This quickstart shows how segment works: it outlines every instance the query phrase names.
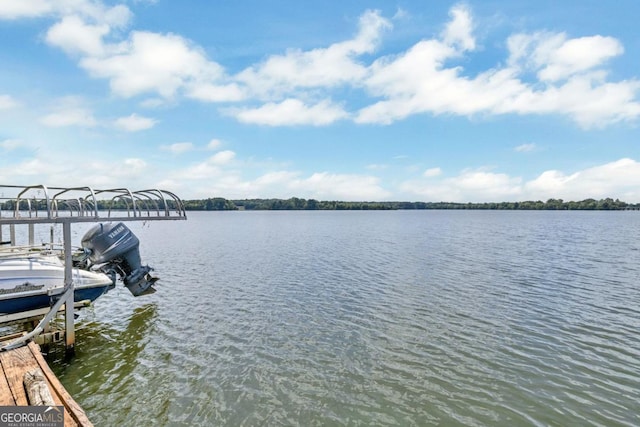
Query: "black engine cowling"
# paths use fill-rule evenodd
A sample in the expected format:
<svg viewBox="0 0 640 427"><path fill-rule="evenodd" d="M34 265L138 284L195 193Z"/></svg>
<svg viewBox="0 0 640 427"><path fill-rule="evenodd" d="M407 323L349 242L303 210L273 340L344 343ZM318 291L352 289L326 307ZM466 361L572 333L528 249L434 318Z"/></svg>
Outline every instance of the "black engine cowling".
<svg viewBox="0 0 640 427"><path fill-rule="evenodd" d="M102 270L106 272L115 271L122 279L125 285L134 296L156 292L152 286L158 279L150 275L152 268L142 265L139 250L139 240L127 226L120 222L118 223L98 223L85 233L81 241L82 246L90 261L95 265L103 264Z"/></svg>

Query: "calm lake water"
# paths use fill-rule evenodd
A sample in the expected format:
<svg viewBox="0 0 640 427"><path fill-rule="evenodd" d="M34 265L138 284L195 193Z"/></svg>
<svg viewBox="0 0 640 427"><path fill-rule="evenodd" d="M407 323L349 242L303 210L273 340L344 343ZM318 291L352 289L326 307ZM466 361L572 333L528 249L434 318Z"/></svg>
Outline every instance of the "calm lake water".
<svg viewBox="0 0 640 427"><path fill-rule="evenodd" d="M134 299L122 285L82 312L78 323L76 357L67 362L56 351L47 358L60 379L97 426L344 426L429 426L640 426L640 212L403 211L325 212L191 212L187 222L130 223L140 240L143 261L153 266L161 280L154 295Z"/></svg>

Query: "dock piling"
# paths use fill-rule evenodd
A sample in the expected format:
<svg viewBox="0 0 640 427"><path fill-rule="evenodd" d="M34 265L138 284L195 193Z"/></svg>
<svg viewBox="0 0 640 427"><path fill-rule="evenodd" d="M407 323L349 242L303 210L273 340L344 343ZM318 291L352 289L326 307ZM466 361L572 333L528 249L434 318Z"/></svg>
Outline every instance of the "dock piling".
<svg viewBox="0 0 640 427"><path fill-rule="evenodd" d="M65 303L65 344L67 354L73 354L75 343L74 308L74 287L72 271L71 232L71 225L69 221L65 221L63 224L63 238L65 262L65 295L67 299Z"/></svg>

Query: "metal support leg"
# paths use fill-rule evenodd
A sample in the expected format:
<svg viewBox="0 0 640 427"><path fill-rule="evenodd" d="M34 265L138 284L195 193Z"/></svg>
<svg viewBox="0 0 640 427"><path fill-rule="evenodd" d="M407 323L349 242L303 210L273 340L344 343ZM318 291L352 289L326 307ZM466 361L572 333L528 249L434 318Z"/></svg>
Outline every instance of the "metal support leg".
<svg viewBox="0 0 640 427"><path fill-rule="evenodd" d="M49 311L46 315L31 332L11 342L0 347L0 352L5 351L22 346L30 340L38 336L45 329L45 325L48 325L50 321L54 318L63 305L69 298L73 301L73 289L70 288L61 294L58 300Z"/></svg>
<svg viewBox="0 0 640 427"><path fill-rule="evenodd" d="M65 330L66 350L68 354L72 354L74 351L75 340L74 317L74 287L73 280L71 242L71 223L65 221L63 224L63 237L65 260L65 288L67 291L65 295L67 299L65 303Z"/></svg>

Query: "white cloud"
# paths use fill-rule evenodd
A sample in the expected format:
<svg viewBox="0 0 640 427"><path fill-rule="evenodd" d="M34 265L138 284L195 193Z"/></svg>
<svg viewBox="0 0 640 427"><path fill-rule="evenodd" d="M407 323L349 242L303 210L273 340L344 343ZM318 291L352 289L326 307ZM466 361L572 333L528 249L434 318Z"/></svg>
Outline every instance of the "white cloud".
<svg viewBox="0 0 640 427"><path fill-rule="evenodd" d="M97 125L97 122L90 111L81 107L74 107L71 106L67 107L63 107L58 111L48 114L41 118L40 122L45 125L51 127L81 126L82 127L93 127Z"/></svg>
<svg viewBox="0 0 640 427"><path fill-rule="evenodd" d="M285 171L276 171L266 173L253 180L244 180L235 173L222 173L219 171L213 188L208 190L225 197L236 198L273 197L286 199L292 197L299 197L308 199L362 201L384 200L389 197L390 193L381 187L378 178L364 175L316 173L304 178L299 172Z"/></svg>
<svg viewBox="0 0 640 427"><path fill-rule="evenodd" d="M632 80L615 83L607 83L602 72L573 76L560 86L552 86L542 91L535 91L527 88L515 96L505 99L501 106L496 106L496 112L500 113L537 114L551 114L555 113L568 115L584 128L602 127L616 122L632 120L640 116L640 104L635 99L635 93L640 91L640 81Z"/></svg>
<svg viewBox="0 0 640 427"><path fill-rule="evenodd" d="M77 186L80 181L83 185L88 185L87 180L80 176L76 176L81 180L74 183L73 180L67 180L69 176L79 170L93 174L93 171L86 171L82 168L89 166L83 162L79 162L71 167L71 162L52 162L51 159L38 152L36 157L32 157L19 161L13 161L4 166L0 167L0 181L15 183L20 184L29 182L34 183L40 183L50 185L64 185Z"/></svg>
<svg viewBox="0 0 640 427"><path fill-rule="evenodd" d="M126 158L121 161L98 160L94 158L84 166L84 169L75 167L71 170L66 171L64 176L60 175L55 181L67 185L77 185L78 182L88 185L103 189L107 188L122 187L124 182L128 188L135 189L150 187L154 185L144 181L148 180L149 165L145 160L138 158Z"/></svg>
<svg viewBox="0 0 640 427"><path fill-rule="evenodd" d="M207 59L203 49L177 34L163 34L145 31L131 31L127 39L118 43L105 42L106 37L116 35L113 30L123 28L130 22L132 15L127 6L119 5L110 8L98 1L80 0L37 1L25 0L10 6L0 2L0 18L21 18L41 16L61 17L59 21L48 29L45 40L51 45L60 48L69 54L80 55L79 65L93 77L108 79L113 93L126 98L148 93L157 94L164 98L173 98L180 93L187 97L208 102L240 101L246 97L242 86L227 79L220 65Z"/></svg>
<svg viewBox="0 0 640 427"><path fill-rule="evenodd" d="M115 120L114 125L117 128L125 131L132 132L144 130L152 128L157 122L157 120L137 115L134 113L129 116L119 118Z"/></svg>
<svg viewBox="0 0 640 427"><path fill-rule="evenodd" d="M348 115L341 107L331 103L328 99L314 105L308 106L298 99L287 99L279 103L267 103L260 107L253 109L227 109L226 112L234 117L241 122L273 126L313 125L317 126L330 124L338 120L345 119Z"/></svg>
<svg viewBox="0 0 640 427"><path fill-rule="evenodd" d="M608 60L619 55L623 54L624 50L620 42L612 37L593 36L571 39L566 41L554 51L549 53L550 57L546 62L546 66L540 71L539 76L542 81L548 80L555 81L572 75L577 73L586 71L604 64Z"/></svg>
<svg viewBox="0 0 640 427"><path fill-rule="evenodd" d="M444 43L450 46L456 46L462 50L473 50L475 47L475 40L472 34L473 24L470 12L466 6L458 5L452 8L450 12L451 20L446 26L442 36Z"/></svg>
<svg viewBox="0 0 640 427"><path fill-rule="evenodd" d="M10 19L31 18L41 16L53 12L54 6L51 1L45 0L22 0L18 1L4 0L0 2L0 19Z"/></svg>
<svg viewBox="0 0 640 427"><path fill-rule="evenodd" d="M164 146L160 147L164 150L169 151L174 154L180 154L189 151L193 150L194 147L192 143L188 142L179 142L181 143L176 143L166 146Z"/></svg>
<svg viewBox="0 0 640 427"><path fill-rule="evenodd" d="M79 17L74 15L65 17L59 22L50 28L46 35L46 41L51 45L59 47L69 54L81 54L95 56L99 56L103 54L104 48L102 38L109 33L110 29L108 25L104 24L98 25L88 25Z"/></svg>
<svg viewBox="0 0 640 427"><path fill-rule="evenodd" d="M527 143L516 146L513 151L520 152L529 152L533 151L537 149L537 147L535 143Z"/></svg>
<svg viewBox="0 0 640 427"><path fill-rule="evenodd" d="M356 118L356 122L365 123L371 122L382 123L389 123L416 113L429 111L439 113L454 110L461 114L479 107L473 105L479 103L486 105L488 100L483 101L469 93L474 89L467 79L459 77L460 68L444 69L443 65L446 60L457 57L461 53L457 47L468 49L474 45L470 32L470 12L461 6L454 9L452 13L453 20L449 23L444 33L444 40L424 40L417 43L405 52L398 55L379 58L370 66L370 74L364 84L372 94L388 99L362 109Z"/></svg>
<svg viewBox="0 0 640 427"><path fill-rule="evenodd" d="M151 97L153 98L148 98L140 102L139 105L144 108L147 108L152 109L164 106L169 104L165 98Z"/></svg>
<svg viewBox="0 0 640 427"><path fill-rule="evenodd" d="M481 169L467 169L457 176L449 178L443 178L436 181L430 176L428 181L407 181L400 186L400 190L406 193L418 195L427 201L470 202L485 202L511 200L520 196L522 192L521 179L512 177L505 174L492 172Z"/></svg>
<svg viewBox="0 0 640 427"><path fill-rule="evenodd" d="M102 189L124 187L139 189L154 187L157 181L166 174L166 170L161 171L157 168L150 168L146 160L134 154L123 158L121 151L103 150L98 156L91 152L96 150L95 144L79 143L72 138L68 142L53 134L25 141L19 145L20 151L17 155L23 155L29 151L33 155L23 160L10 153L8 157L1 154L3 149L0 144L0 183L4 175L6 181L18 183L36 183L59 186L73 186L84 185ZM9 148L15 147L12 141Z"/></svg>
<svg viewBox="0 0 640 427"><path fill-rule="evenodd" d="M104 57L90 56L83 58L80 63L92 76L109 79L111 88L115 94L124 97L130 97L149 92L156 93L165 98L170 98L176 95L177 91L189 85L193 93L199 83L209 83L223 77L223 70L218 64L208 61L203 51L182 37L174 34L165 35L149 32L133 31L127 41L108 47L109 54Z"/></svg>
<svg viewBox="0 0 640 427"><path fill-rule="evenodd" d="M252 181L247 182L241 186L244 192L242 197L277 197L282 198L299 197L308 199L329 200L366 201L383 200L389 197L391 193L381 187L379 179L373 176L349 174L334 174L326 172L314 173L307 177L303 177L299 172L285 171L278 171L265 174Z"/></svg>
<svg viewBox="0 0 640 427"><path fill-rule="evenodd" d="M621 42L613 37L598 35L570 38L566 33L536 32L515 34L506 39L507 53L505 60L476 73L467 72L462 65L469 63L477 47L474 19L470 7L460 3L450 8L450 17L439 36L419 41L406 50L385 56L374 56L386 31L392 28L391 21L374 10L365 11L360 17L356 33L352 38L309 50L292 48L281 54L272 55L232 76L227 74L222 65L208 59L204 48L177 34L164 34L147 31L117 32L131 22L132 12L124 5L109 7L98 0L23 0L0 2L0 20L45 16L59 20L46 32L46 42L80 58L79 65L94 77L108 80L113 94L126 98L143 95L154 97L144 105L157 104L158 98L168 103L184 97L205 102L231 102L240 104L220 110L242 122L276 126L301 125L326 126L343 119L352 119L357 123L388 124L418 114L481 116L512 114L564 115L586 129L640 118L640 81L636 78L610 82L608 63L625 52ZM350 106L351 97L338 99L349 91L364 89L370 97ZM0 108L8 102L0 96ZM398 10L397 20L405 14ZM252 108L257 102L263 103L260 107Z"/></svg>
<svg viewBox="0 0 640 427"><path fill-rule="evenodd" d="M322 200L376 201L388 198L392 194L381 186L379 178L372 176L348 174L334 174L326 172L312 174L310 177L303 179L297 179L290 182L289 187L293 194L302 194L304 198L312 198Z"/></svg>
<svg viewBox="0 0 640 427"><path fill-rule="evenodd" d="M367 11L360 17L358 34L352 39L333 44L326 48L319 48L307 51L302 51L298 49L290 49L285 55L274 55L270 57L263 63L247 68L236 76L238 80L247 85L255 93L262 96L284 93L289 93L296 88L331 87L348 83L356 83L366 76L367 68L356 60L358 56L367 53L372 53L378 45L383 30L391 27L390 22L381 16L379 11Z"/></svg>
<svg viewBox="0 0 640 427"><path fill-rule="evenodd" d="M567 35L563 33L553 33L539 32L531 34L517 34L510 36L507 41L510 53L509 64L515 66L536 71L539 79L544 82L555 82L569 77L573 75L586 72L602 65L610 59L623 53L624 49L620 42L612 37L595 36L567 39Z"/></svg>
<svg viewBox="0 0 640 427"><path fill-rule="evenodd" d="M42 174L50 165L47 164L47 162L37 158L32 158L24 161L16 165L13 169L9 175L17 177L24 176L32 176Z"/></svg>
<svg viewBox="0 0 640 427"><path fill-rule="evenodd" d="M85 0L21 0L17 1L7 0L2 0L0 3L0 19L12 19L46 17L55 17L77 15L95 22L99 22L106 23L113 26L121 27L127 24L131 17L131 12L125 5L118 5L111 7L104 5L101 1Z"/></svg>
<svg viewBox="0 0 640 427"><path fill-rule="evenodd" d="M89 181L89 185L102 189L109 188L126 187L131 189L156 188L155 180L164 175L155 170L144 159L134 157L130 158L125 158L124 161L95 160L90 164L88 164L85 171L73 171L71 183L76 182L85 182ZM82 176L79 172L83 172Z"/></svg>
<svg viewBox="0 0 640 427"><path fill-rule="evenodd" d="M276 172L269 172L259 177L253 181L252 186L258 187L262 190L268 189L272 191L274 188L281 187L286 187L292 182L298 179L299 173L295 172L287 171L278 171Z"/></svg>
<svg viewBox="0 0 640 427"><path fill-rule="evenodd" d="M222 169L206 161L205 162L201 162L188 167L178 172L171 174L171 176L181 180L200 181L206 181L223 175Z"/></svg>
<svg viewBox="0 0 640 427"><path fill-rule="evenodd" d="M124 5L108 7L99 2L80 0L42 2L41 12L35 13L31 16L49 15L62 18L47 31L46 40L50 45L58 47L68 53L80 56L79 65L93 77L108 79L113 93L126 98L148 93L160 95L164 99L175 97L179 94L207 102L240 101L246 97L244 88L226 77L220 65L207 59L203 49L177 34L163 34L145 31L131 31L127 39L118 43L109 43L104 40L109 36L119 36L112 30L126 27L131 19L131 11ZM25 13L18 13L16 8L16 16L26 17ZM6 16L10 13L7 9Z"/></svg>
<svg viewBox="0 0 640 427"><path fill-rule="evenodd" d="M443 173L442 172L441 168L437 167L435 168L431 168L426 170L423 174L424 177L434 177L439 176Z"/></svg>
<svg viewBox="0 0 640 427"><path fill-rule="evenodd" d="M211 194L219 194L218 188L223 183L233 179L234 184L238 184L240 179L236 179L237 173L226 168L231 165L236 156L235 152L229 150L225 150L216 153L203 161L198 162L191 165L186 168L177 170L169 176L169 179L174 179L182 181L188 180L191 182L190 187L197 186L198 182L206 184L209 192L207 197L211 197ZM215 184L209 185L210 181L215 181Z"/></svg>
<svg viewBox="0 0 640 427"><path fill-rule="evenodd" d="M219 148L222 144L222 141L214 138L215 139L211 139L207 145L207 149L210 150L215 150Z"/></svg>
<svg viewBox="0 0 640 427"><path fill-rule="evenodd" d="M224 179L218 178L215 183L215 194L219 194L223 197L234 198L273 197L286 199L293 197L299 197L307 199L328 200L371 201L387 199L391 194L381 186L378 178L372 176L347 174L334 174L326 172L318 172L304 178L299 172L285 171L275 171L263 174L255 179L246 181L236 174L224 174Z"/></svg>
<svg viewBox="0 0 640 427"><path fill-rule="evenodd" d="M18 105L17 103L11 96L7 95L0 95L0 110L6 110L11 109L17 106Z"/></svg>
<svg viewBox="0 0 640 427"><path fill-rule="evenodd" d="M305 176L300 172L287 170L268 171L254 178L244 178L239 170L234 168L235 153L227 150L218 153L206 160L192 165L185 169L176 171L165 179L172 183L189 181L189 189L196 192L201 197L210 197L214 195L233 199L238 198L266 198L273 197L286 199L291 197L312 198L326 200L347 200L351 201L366 200L385 200L392 194L382 187L379 178L367 175L347 174L338 174L326 172L315 173Z"/></svg>
<svg viewBox="0 0 640 427"><path fill-rule="evenodd" d="M443 40L422 40L400 55L378 58L370 68L371 73L365 82L367 89L374 95L384 99L360 110L354 119L359 123L377 123L388 124L419 113L470 115L487 114L560 114L569 116L584 128L601 127L616 122L637 119L640 115L640 105L636 98L640 88L640 80L606 82L607 73L601 69L609 58L622 54L623 48L614 38L598 36L569 39L563 34L542 33L513 35L508 41L510 56L506 66L490 69L475 76L465 76L461 66L446 67L447 61L457 58L465 51L473 49L475 45L471 32L472 25L470 11L462 5L452 9L452 20L443 34ZM523 76L532 69L538 72L539 81L526 83Z"/></svg>
<svg viewBox="0 0 640 427"><path fill-rule="evenodd" d="M617 198L627 201L640 201L640 163L627 157L619 160L602 165L592 167L570 174L554 170L546 171L525 185L526 194L535 194L542 200L550 198L561 198L567 200L582 200L588 198L600 199L608 197Z"/></svg>
<svg viewBox="0 0 640 427"><path fill-rule="evenodd" d="M210 157L208 160L209 163L217 165L224 165L230 163L235 157L235 152L229 150L225 150L217 153Z"/></svg>
<svg viewBox="0 0 640 427"><path fill-rule="evenodd" d="M589 198L600 199L609 197L616 198L632 203L640 202L640 163L632 159L624 158L616 161L567 174L556 170L545 171L532 180L524 181L521 177L498 173L482 169L467 169L456 176L437 179L430 177L426 180L416 180L406 181L400 185L399 190L410 196L417 196L426 201L467 202L490 202L536 200L546 200L553 198L578 201Z"/></svg>

